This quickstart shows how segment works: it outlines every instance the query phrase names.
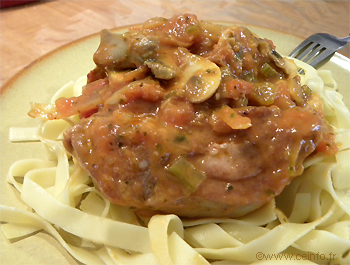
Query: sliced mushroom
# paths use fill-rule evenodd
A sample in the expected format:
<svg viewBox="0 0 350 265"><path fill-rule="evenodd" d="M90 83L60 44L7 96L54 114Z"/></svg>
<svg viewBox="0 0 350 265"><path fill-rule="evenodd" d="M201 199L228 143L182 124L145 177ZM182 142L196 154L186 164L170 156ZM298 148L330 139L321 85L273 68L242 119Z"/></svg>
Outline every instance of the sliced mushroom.
<svg viewBox="0 0 350 265"><path fill-rule="evenodd" d="M179 57L181 62L179 78L176 83L177 88L190 102L195 103L199 103L204 101L210 98L216 91L220 83L221 79L221 72L219 67L214 63L203 57L190 53L187 49L183 48L179 48Z"/></svg>
<svg viewBox="0 0 350 265"><path fill-rule="evenodd" d="M108 71L108 76L109 84L111 87L115 87L132 82L138 80L140 80L146 78L149 72L148 68L144 66L140 66L142 67L137 68L134 70L114 71Z"/></svg>

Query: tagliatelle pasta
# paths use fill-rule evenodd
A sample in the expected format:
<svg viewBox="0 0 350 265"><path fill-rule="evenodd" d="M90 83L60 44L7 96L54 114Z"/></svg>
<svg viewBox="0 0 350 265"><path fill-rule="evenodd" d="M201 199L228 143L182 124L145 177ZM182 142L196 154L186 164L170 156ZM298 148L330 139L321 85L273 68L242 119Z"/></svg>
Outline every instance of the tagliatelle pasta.
<svg viewBox="0 0 350 265"><path fill-rule="evenodd" d="M298 177L274 200L256 211L237 219L211 219L181 220L177 215L155 215L146 224L139 220L131 210L110 203L94 186L87 172L81 168L75 160L67 154L59 139L64 131L78 121L78 117L61 120L43 121L37 129L37 138L43 143L48 155L48 160L30 159L18 161L9 169L8 180L21 194L21 198L33 211L22 210L2 205L0 207L2 230L7 238L12 239L30 235L36 231L44 230L55 238L71 255L84 264L159 264L163 265L206 264L350 264L350 184L349 180L350 134L350 116L349 111L342 102L342 97L337 91L337 85L329 71L318 71L299 61L294 62L306 72L301 77L301 83L307 85L323 99L326 118L334 128L340 151L333 157L314 157L303 163L306 168L302 176ZM85 81L83 77L76 82L71 82L57 91L51 102L61 96L77 96L81 91L81 86ZM12 129L10 138L14 141L25 141L34 139L22 139L15 132L25 129Z"/></svg>

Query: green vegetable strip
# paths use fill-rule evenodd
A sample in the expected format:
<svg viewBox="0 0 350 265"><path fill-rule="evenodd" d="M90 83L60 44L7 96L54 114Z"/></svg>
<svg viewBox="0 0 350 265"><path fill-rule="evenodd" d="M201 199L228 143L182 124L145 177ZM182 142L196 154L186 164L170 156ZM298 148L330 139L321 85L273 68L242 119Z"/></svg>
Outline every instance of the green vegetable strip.
<svg viewBox="0 0 350 265"><path fill-rule="evenodd" d="M278 72L274 69L267 63L265 63L262 67L261 71L263 75L267 78L274 77L278 75Z"/></svg>
<svg viewBox="0 0 350 265"><path fill-rule="evenodd" d="M172 166L168 168L169 172L176 176L182 183L186 185L191 192L194 192L203 181L206 177L205 173L197 169L196 167L183 157L179 157Z"/></svg>

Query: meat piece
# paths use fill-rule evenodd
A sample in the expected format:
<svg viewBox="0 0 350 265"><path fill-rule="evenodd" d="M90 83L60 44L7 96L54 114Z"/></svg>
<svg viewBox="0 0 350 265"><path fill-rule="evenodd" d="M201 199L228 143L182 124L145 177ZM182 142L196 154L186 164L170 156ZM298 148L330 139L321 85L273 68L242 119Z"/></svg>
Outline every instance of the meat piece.
<svg viewBox="0 0 350 265"><path fill-rule="evenodd" d="M65 134L65 145L90 173L103 193L114 203L130 207L140 214L172 213L187 217L233 217L242 215L264 204L280 193L293 177L302 173L302 161L311 153L321 140L322 119L314 115L312 111L295 108L282 112L276 107L250 107L243 113L252 120L252 125L249 129L233 131L229 134L217 135L205 121L199 126L188 122L180 128L172 124L159 122L158 111L131 116L129 111L119 110L108 116L101 115L84 120ZM206 178L194 192L190 193L185 185L167 170L179 156L184 157L200 171L205 173Z"/></svg>
<svg viewBox="0 0 350 265"><path fill-rule="evenodd" d="M278 195L291 180L303 172L303 160L317 151L333 155L336 151L332 130L324 119L322 109L308 101L317 99L311 92L301 86L294 74L294 67L290 62L276 56L271 42L259 38L243 27L220 27L200 22L192 15L180 15L167 20L158 19L146 23L143 28L119 36L103 32L102 42L94 58L98 68L90 74L91 82L84 88L82 97L57 100L56 107L46 113L44 107L33 108L30 114L54 119L80 113L81 121L64 134L64 146L90 174L98 188L113 203L131 208L140 216L149 216L159 213L170 213L189 218L206 217L238 217L250 212L268 202Z"/></svg>
<svg viewBox="0 0 350 265"><path fill-rule="evenodd" d="M152 70L157 70L152 66L156 64L164 66L164 61L161 59L164 47L187 47L191 46L194 40L200 33L199 22L195 15L186 15L175 16L169 20L164 20L162 24L155 23L161 27L157 28L148 27L145 31L134 31L123 34L114 33L105 29L101 31L101 41L99 46L93 57L95 64L102 68L106 68L123 69L139 67L145 62L151 66ZM165 71L171 71L172 76L177 69L171 63ZM155 30L158 34L152 34ZM161 77L164 75L162 70ZM168 72L166 76L168 79Z"/></svg>
<svg viewBox="0 0 350 265"><path fill-rule="evenodd" d="M127 55L128 47L126 39L122 34L114 34L108 30L101 30L101 41L99 46L93 57L94 61L96 65L103 68L108 65L117 65L121 68L127 68L134 67L134 62L127 60Z"/></svg>

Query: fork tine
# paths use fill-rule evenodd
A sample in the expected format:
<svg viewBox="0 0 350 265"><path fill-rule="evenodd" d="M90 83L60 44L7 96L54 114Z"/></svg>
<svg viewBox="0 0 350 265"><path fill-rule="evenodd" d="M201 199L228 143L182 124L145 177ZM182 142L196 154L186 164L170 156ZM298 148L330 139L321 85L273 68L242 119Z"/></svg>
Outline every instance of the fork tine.
<svg viewBox="0 0 350 265"><path fill-rule="evenodd" d="M342 39L338 38L327 33L317 33L310 36L302 42L291 52L289 56L290 56L303 61L314 67L316 67L323 61L330 58L336 51L345 46L350 42L350 36Z"/></svg>
<svg viewBox="0 0 350 265"><path fill-rule="evenodd" d="M302 60L307 63L309 61L315 56L316 56L318 53L320 57L321 55L321 54L326 48L318 44L310 51L310 52L305 59Z"/></svg>
<svg viewBox="0 0 350 265"><path fill-rule="evenodd" d="M307 39L302 42L291 52L289 56L294 57L302 51L306 46L310 46L311 44L311 42Z"/></svg>
<svg viewBox="0 0 350 265"><path fill-rule="evenodd" d="M335 53L335 51L330 50L326 49L324 50L316 57L314 57L316 58L309 63L309 64L314 67L324 60L325 59L329 57Z"/></svg>
<svg viewBox="0 0 350 265"><path fill-rule="evenodd" d="M318 47L318 44L313 42L310 42L309 46L305 47L304 49L300 51L301 53L294 57L300 60L305 61L304 58L307 55L316 48Z"/></svg>

